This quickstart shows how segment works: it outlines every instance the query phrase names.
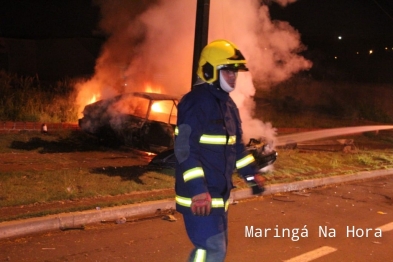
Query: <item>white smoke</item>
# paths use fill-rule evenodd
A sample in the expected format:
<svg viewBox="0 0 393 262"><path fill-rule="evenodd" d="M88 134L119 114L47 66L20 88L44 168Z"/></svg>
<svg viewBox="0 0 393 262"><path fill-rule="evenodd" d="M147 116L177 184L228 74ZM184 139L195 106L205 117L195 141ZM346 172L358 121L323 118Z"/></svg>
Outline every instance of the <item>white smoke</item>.
<svg viewBox="0 0 393 262"><path fill-rule="evenodd" d="M245 143L251 138L258 138L263 137L271 141L275 140L275 130L270 123L266 123L253 117L256 105L253 99L256 89L253 83L258 83L260 88L264 88L276 83L286 80L301 70L309 69L312 63L297 54L304 49L300 39L300 35L289 23L282 21L272 21L269 14L268 6L264 5L260 5L259 1L251 0L238 1L234 0L228 0L226 1L211 1L211 7L209 39L224 38L233 41L239 48L248 61L247 65L250 69L250 73L240 73L237 82L237 88L230 94L239 108L243 124L243 128ZM294 1L286 1L282 0L277 2L284 6Z"/></svg>
<svg viewBox="0 0 393 262"><path fill-rule="evenodd" d="M97 2L101 6L102 16L101 27L109 36L97 61L95 76L85 83L79 84L80 92L79 101L87 93L98 93L101 99L121 93L133 91L144 91L146 83L159 87L161 92L177 95L183 95L191 89L193 45L194 39L196 8L196 0L160 0L140 1L118 0L108 1L102 0ZM286 22L270 20L268 5L261 5L260 0L210 0L209 42L218 39L228 39L237 45L248 61L247 65L250 69L250 73L240 73L236 90L231 93L241 112L245 141L252 137L256 138L263 136L273 141L275 135L275 131L270 123L266 124L252 117L256 106L253 99L256 90L253 83L258 83L258 88L263 88L275 83L286 80L298 72L310 68L312 64L297 54L303 49L300 39L300 34ZM276 0L280 5L285 6L295 0Z"/></svg>

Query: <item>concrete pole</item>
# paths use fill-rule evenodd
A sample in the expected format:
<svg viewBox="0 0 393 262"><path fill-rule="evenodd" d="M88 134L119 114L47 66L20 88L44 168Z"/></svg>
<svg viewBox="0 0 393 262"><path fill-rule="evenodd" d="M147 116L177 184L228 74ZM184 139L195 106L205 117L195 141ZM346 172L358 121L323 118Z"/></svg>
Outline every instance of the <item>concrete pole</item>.
<svg viewBox="0 0 393 262"><path fill-rule="evenodd" d="M197 0L196 21L195 25L194 48L193 58L192 73L192 78L191 89L197 78L196 72L197 72L199 58L202 50L207 44L208 36L209 20L210 0Z"/></svg>

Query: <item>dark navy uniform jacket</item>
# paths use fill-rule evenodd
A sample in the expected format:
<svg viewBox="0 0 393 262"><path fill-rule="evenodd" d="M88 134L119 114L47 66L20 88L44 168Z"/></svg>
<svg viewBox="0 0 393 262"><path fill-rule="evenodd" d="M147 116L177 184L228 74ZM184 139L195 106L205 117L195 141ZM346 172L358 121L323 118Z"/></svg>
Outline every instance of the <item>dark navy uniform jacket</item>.
<svg viewBox="0 0 393 262"><path fill-rule="evenodd" d="M182 214L191 214L191 198L199 193L209 192L212 198L212 214L221 214L227 210L230 191L233 187L232 178L235 168L244 177L258 173L254 158L246 150L242 140L241 122L238 109L228 93L211 84L204 83L200 85L195 85L193 89L182 98L178 106L178 119L175 134L175 152L177 160L176 173L176 209Z"/></svg>

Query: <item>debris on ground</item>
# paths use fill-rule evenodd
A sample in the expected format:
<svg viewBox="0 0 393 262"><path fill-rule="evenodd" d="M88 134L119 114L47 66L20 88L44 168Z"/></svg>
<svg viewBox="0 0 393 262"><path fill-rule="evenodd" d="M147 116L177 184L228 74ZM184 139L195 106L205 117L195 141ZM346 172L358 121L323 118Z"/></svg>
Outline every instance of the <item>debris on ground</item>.
<svg viewBox="0 0 393 262"><path fill-rule="evenodd" d="M64 231L73 230L84 230L85 228L85 226L83 225L79 225L81 226L68 226L60 227L60 230Z"/></svg>
<svg viewBox="0 0 393 262"><path fill-rule="evenodd" d="M296 191L295 191L291 193L296 195L308 197L312 194L311 193Z"/></svg>
<svg viewBox="0 0 393 262"><path fill-rule="evenodd" d="M289 199L289 196L280 194L274 194L273 196L272 194L272 199L274 200L286 202L296 202L293 200Z"/></svg>
<svg viewBox="0 0 393 262"><path fill-rule="evenodd" d="M161 218L164 220L166 220L172 222L177 221L177 219L172 215L166 215Z"/></svg>
<svg viewBox="0 0 393 262"><path fill-rule="evenodd" d="M124 217L122 217L120 218L115 221L117 225L118 224L123 224L127 222L127 219Z"/></svg>

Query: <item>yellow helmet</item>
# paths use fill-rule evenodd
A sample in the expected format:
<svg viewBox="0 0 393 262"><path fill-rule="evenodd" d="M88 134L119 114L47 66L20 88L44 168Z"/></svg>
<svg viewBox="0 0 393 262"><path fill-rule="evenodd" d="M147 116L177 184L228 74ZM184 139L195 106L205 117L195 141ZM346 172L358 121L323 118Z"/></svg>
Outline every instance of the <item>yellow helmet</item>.
<svg viewBox="0 0 393 262"><path fill-rule="evenodd" d="M248 71L245 58L235 44L227 40L215 40L204 47L201 53L198 66L197 74L200 78L206 82L211 83L217 80L218 76L217 71L223 69L238 71Z"/></svg>

